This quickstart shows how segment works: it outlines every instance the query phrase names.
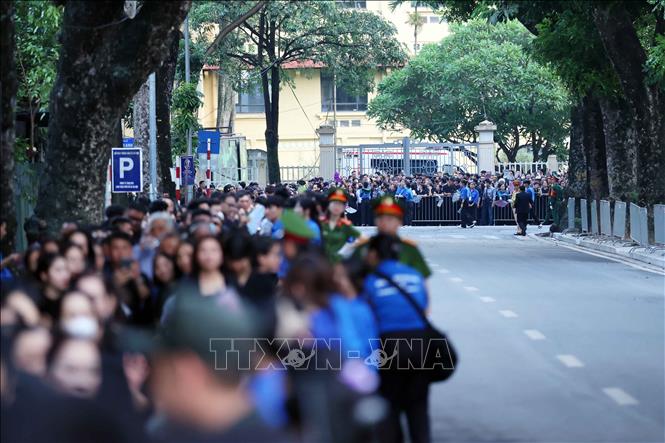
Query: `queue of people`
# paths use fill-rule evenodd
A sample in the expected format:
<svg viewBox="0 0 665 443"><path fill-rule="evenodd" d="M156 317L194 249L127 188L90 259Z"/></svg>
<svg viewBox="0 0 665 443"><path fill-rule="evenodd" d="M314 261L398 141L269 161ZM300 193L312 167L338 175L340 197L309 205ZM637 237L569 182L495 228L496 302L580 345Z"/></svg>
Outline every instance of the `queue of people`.
<svg viewBox="0 0 665 443"><path fill-rule="evenodd" d="M166 196L151 202L141 196L126 206L110 205L101 224L65 223L58 234L47 232L45 222L32 217L24 227L29 246L26 252L2 257L1 355L2 442L150 441L161 442L366 441L397 442L405 439L399 418L405 413L411 442L431 441L428 407L429 386L428 367L390 365L376 346L382 338L429 338L429 324L423 317L432 296L426 282L431 273L416 244L397 235L409 206L396 195L372 196L372 212L379 232L370 239L350 224L346 215L351 196L346 189L329 186L326 193L315 180L311 190L252 184L208 192L203 186L186 208ZM1 222L2 237L7 223Z"/></svg>

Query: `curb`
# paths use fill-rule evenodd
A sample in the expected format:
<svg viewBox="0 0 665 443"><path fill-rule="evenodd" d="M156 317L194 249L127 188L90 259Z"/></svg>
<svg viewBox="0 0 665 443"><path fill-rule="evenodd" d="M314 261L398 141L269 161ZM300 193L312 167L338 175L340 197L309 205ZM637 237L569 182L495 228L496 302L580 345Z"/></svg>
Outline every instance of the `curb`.
<svg viewBox="0 0 665 443"><path fill-rule="evenodd" d="M650 253L646 252L646 248L634 246L618 246L607 241L600 241L597 239L574 236L568 234L554 233L553 238L558 241L577 246L581 248L605 253L621 259L626 259L650 265L662 272L665 268L665 250Z"/></svg>

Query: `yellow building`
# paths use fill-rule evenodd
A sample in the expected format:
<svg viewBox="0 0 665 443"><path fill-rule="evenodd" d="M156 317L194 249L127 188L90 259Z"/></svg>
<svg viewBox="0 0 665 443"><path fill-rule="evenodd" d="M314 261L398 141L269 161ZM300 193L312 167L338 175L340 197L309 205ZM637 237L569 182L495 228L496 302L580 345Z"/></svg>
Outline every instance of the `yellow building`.
<svg viewBox="0 0 665 443"><path fill-rule="evenodd" d="M408 135L408 131L382 131L366 115L367 104L373 97L373 93L363 96L351 96L338 87L336 96L337 112L332 110L333 79L322 74L321 68L311 63L292 63L282 67L288 70L294 81L294 89L283 83L280 98L279 133L279 152L280 166L310 166L318 164L318 137L315 131L324 121L337 121L337 145L357 145L363 143L384 143L398 140ZM394 24L397 29L397 37L412 53L425 44L439 41L448 34L448 26L432 10L419 6L417 12L421 22L415 43L413 21L414 7L407 2L391 12L388 1L354 1L355 7L364 8L380 15ZM233 132L246 137L248 149L266 149L264 132L265 126L262 95L258 89L255 94L247 93L235 94L235 111L232 117ZM209 128L215 127L217 114L218 68L206 66L203 70L200 86L203 97L203 105L199 112L200 125ZM377 84L386 75L390 73L390 68L377 73L375 80Z"/></svg>

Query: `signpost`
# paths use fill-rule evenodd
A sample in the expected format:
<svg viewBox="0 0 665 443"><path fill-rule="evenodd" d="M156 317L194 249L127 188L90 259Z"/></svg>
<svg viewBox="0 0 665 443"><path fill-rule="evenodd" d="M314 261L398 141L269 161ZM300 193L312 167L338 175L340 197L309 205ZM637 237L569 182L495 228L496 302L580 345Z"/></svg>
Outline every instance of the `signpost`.
<svg viewBox="0 0 665 443"><path fill-rule="evenodd" d="M112 193L142 192L143 175L142 164L142 149L138 148L112 148Z"/></svg>
<svg viewBox="0 0 665 443"><path fill-rule="evenodd" d="M195 177L194 156L190 155L180 157L181 175L181 185L187 186L194 185L195 181Z"/></svg>

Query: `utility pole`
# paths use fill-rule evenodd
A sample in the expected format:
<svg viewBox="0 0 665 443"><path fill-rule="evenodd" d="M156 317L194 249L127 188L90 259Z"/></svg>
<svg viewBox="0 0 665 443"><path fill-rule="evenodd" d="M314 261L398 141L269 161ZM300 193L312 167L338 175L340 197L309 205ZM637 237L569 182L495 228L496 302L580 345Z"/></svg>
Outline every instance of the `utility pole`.
<svg viewBox="0 0 665 443"><path fill-rule="evenodd" d="M337 117L336 113L337 103L337 97L336 90L337 86L336 79L336 67L333 67L333 126L334 130L333 137L333 144L334 164L334 168L336 173L338 170L338 166L337 143Z"/></svg>
<svg viewBox="0 0 665 443"><path fill-rule="evenodd" d="M188 84L190 81L190 58L189 37L189 25L188 16L186 16L184 23L185 54L185 80ZM192 156L192 138L191 129L188 129L187 134L187 156ZM186 203L188 203L192 200L193 192L192 185L188 184L186 186Z"/></svg>
<svg viewBox="0 0 665 443"><path fill-rule="evenodd" d="M156 83L155 74L154 72L150 74L148 81L149 85L149 147L150 183L149 197L152 202L157 199L157 160L156 137Z"/></svg>

